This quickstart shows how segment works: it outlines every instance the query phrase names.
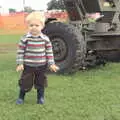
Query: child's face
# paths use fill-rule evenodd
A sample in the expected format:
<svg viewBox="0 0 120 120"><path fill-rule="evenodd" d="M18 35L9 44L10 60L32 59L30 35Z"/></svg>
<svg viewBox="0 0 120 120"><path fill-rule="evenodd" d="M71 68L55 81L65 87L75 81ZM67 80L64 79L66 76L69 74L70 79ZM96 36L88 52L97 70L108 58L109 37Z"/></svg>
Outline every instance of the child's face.
<svg viewBox="0 0 120 120"><path fill-rule="evenodd" d="M29 21L28 25L28 29L30 33L34 36L36 36L40 34L42 29L44 28L44 27L43 23L39 20L32 20L30 21Z"/></svg>

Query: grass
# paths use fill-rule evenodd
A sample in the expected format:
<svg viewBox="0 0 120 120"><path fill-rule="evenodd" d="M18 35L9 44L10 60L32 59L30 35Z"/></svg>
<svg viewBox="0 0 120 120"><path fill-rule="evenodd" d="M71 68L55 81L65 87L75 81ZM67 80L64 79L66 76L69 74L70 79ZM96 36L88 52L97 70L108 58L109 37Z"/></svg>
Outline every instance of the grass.
<svg viewBox="0 0 120 120"><path fill-rule="evenodd" d="M20 40L21 34L15 34L17 35L10 34L8 35L0 35L0 44L15 44Z"/></svg>
<svg viewBox="0 0 120 120"><path fill-rule="evenodd" d="M46 100L44 105L37 105L36 102L36 90L32 88L32 91L27 94L24 105L16 105L15 102L18 96L18 80L20 76L20 74L15 71L16 64L15 63L16 51L12 50L9 54L8 52L4 53L0 53L0 86L1 84L0 91L0 120L39 120L37 119L44 120L119 120L120 118L120 63L109 63L104 67L100 66L96 68L90 70L82 71L78 71L76 74L72 75L65 75L49 74L48 76L49 84L48 88L46 88L45 96L45 100ZM7 45L9 41L6 40ZM15 41L9 40L14 43ZM19 35L15 37L15 38L19 37ZM14 38L14 36L10 37ZM0 44L2 45L2 41Z"/></svg>

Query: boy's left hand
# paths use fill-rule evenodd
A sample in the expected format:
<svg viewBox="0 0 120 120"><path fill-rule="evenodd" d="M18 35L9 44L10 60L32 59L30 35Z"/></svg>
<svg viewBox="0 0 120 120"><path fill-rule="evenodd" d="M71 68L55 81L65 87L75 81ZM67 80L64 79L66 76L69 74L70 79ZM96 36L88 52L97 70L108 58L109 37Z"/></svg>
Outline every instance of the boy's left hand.
<svg viewBox="0 0 120 120"><path fill-rule="evenodd" d="M60 69L59 68L57 65L53 64L51 65L49 66L51 67L49 67L51 71L56 72Z"/></svg>

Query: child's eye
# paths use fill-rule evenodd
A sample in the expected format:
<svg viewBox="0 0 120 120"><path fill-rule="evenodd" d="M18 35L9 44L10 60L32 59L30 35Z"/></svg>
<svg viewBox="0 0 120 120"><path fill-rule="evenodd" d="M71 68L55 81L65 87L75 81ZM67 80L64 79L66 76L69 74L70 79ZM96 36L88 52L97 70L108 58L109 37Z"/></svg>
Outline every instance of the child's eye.
<svg viewBox="0 0 120 120"><path fill-rule="evenodd" d="M39 27L39 25L34 25L37 27Z"/></svg>
<svg viewBox="0 0 120 120"><path fill-rule="evenodd" d="M35 25L31 24L28 26L32 27Z"/></svg>
<svg viewBox="0 0 120 120"><path fill-rule="evenodd" d="M30 27L36 26L34 27L39 27L39 25L30 24Z"/></svg>

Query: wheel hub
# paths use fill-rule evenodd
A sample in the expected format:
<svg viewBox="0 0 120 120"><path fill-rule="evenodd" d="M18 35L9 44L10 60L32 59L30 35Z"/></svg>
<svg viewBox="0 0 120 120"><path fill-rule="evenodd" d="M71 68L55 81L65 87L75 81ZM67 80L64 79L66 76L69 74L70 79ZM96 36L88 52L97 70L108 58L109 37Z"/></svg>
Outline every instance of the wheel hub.
<svg viewBox="0 0 120 120"><path fill-rule="evenodd" d="M63 61L65 58L67 54L67 49L66 44L62 38L56 37L54 38L52 38L52 42L53 50L56 63L57 62Z"/></svg>

